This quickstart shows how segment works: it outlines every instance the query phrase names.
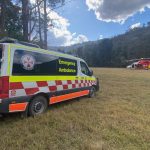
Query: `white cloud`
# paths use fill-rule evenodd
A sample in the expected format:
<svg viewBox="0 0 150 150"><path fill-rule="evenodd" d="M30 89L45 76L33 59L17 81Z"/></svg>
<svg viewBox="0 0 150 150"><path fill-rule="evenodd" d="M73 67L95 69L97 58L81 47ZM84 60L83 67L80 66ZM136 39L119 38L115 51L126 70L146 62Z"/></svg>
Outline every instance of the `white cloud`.
<svg viewBox="0 0 150 150"><path fill-rule="evenodd" d="M103 35L100 35L99 38L100 40L103 39Z"/></svg>
<svg viewBox="0 0 150 150"><path fill-rule="evenodd" d="M86 0L86 5L88 6L89 10L93 10L95 13L96 17L98 20L102 20L108 22L115 22L124 23L125 20L132 16L137 12L141 12L145 10L146 7L150 8L150 0L129 0L131 1L125 0Z"/></svg>
<svg viewBox="0 0 150 150"><path fill-rule="evenodd" d="M73 38L72 43L73 44L78 43L82 43L88 41L88 39L85 35L79 34L78 36Z"/></svg>
<svg viewBox="0 0 150 150"><path fill-rule="evenodd" d="M68 20L65 18L64 18L57 13L53 11L49 14L49 19L50 17L53 21L51 22L55 25L52 27L50 26L48 29L48 45L51 46L66 46L78 43L81 43L89 40L88 39L85 35L80 34L78 36L77 33L71 33L68 29L68 28L70 25L69 20Z"/></svg>
<svg viewBox="0 0 150 150"><path fill-rule="evenodd" d="M130 29L134 29L140 27L141 27L141 23L139 22L140 23L136 23L130 26Z"/></svg>
<svg viewBox="0 0 150 150"><path fill-rule="evenodd" d="M88 39L85 35L80 34L78 36L77 33L71 33L68 29L69 25L70 25L69 21L65 18L64 18L57 13L53 11L49 15L49 19L50 17L53 21L51 22L55 25L51 27L51 25L48 29L48 45L51 46L66 46L78 43L81 43L89 40Z"/></svg>

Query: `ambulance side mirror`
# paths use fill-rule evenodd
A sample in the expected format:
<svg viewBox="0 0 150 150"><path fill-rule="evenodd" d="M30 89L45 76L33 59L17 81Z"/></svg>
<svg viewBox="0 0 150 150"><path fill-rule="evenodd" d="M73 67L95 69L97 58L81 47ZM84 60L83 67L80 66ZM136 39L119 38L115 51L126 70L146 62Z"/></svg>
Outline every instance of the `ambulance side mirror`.
<svg viewBox="0 0 150 150"><path fill-rule="evenodd" d="M89 75L92 76L93 76L93 70L90 69L90 71Z"/></svg>

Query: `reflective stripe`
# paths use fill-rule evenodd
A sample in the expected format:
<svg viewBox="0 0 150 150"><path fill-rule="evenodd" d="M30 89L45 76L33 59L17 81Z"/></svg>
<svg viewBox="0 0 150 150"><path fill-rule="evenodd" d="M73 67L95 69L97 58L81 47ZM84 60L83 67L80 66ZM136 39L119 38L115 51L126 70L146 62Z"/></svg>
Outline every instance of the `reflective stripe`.
<svg viewBox="0 0 150 150"><path fill-rule="evenodd" d="M93 80L93 81L95 80L96 81L95 77L79 77L78 75L78 79L77 78L77 76L10 76L10 82L25 82L40 81L44 81L59 80Z"/></svg>
<svg viewBox="0 0 150 150"><path fill-rule="evenodd" d="M83 91L72 93L59 96L53 97L50 98L50 104L52 104L60 102L71 99L79 97L84 96L89 94L89 90L84 90L86 91Z"/></svg>
<svg viewBox="0 0 150 150"><path fill-rule="evenodd" d="M96 84L96 82L91 80L58 80L52 81L52 80L50 81L38 81L32 82L34 81L28 82L10 82L9 97L25 96L30 95L36 94L42 92L47 93L57 91L61 91L65 90L78 88L91 87L91 86Z"/></svg>
<svg viewBox="0 0 150 150"><path fill-rule="evenodd" d="M33 88L26 88L25 91L27 95L31 95L37 93L39 90L39 88L37 87Z"/></svg>
<svg viewBox="0 0 150 150"><path fill-rule="evenodd" d="M39 87L43 87L48 86L48 85L47 81L37 81L38 88Z"/></svg>
<svg viewBox="0 0 150 150"><path fill-rule="evenodd" d="M22 82L10 82L10 90L15 89L23 89L24 88L22 84Z"/></svg>
<svg viewBox="0 0 150 150"><path fill-rule="evenodd" d="M14 112L21 111L25 111L28 103L26 102L24 103L19 103L13 104L9 104L9 112Z"/></svg>

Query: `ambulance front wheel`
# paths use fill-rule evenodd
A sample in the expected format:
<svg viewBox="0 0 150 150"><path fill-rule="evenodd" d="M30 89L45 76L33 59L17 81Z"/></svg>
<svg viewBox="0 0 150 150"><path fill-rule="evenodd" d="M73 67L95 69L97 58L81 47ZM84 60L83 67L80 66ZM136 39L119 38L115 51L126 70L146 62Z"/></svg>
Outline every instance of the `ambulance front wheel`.
<svg viewBox="0 0 150 150"><path fill-rule="evenodd" d="M34 98L32 98L34 99L30 102L28 112L29 112L29 116L35 116L41 114L45 112L48 106L47 99L43 96L38 96Z"/></svg>
<svg viewBox="0 0 150 150"><path fill-rule="evenodd" d="M96 93L96 90L94 86L92 86L89 92L89 96L87 97L91 98L95 97Z"/></svg>

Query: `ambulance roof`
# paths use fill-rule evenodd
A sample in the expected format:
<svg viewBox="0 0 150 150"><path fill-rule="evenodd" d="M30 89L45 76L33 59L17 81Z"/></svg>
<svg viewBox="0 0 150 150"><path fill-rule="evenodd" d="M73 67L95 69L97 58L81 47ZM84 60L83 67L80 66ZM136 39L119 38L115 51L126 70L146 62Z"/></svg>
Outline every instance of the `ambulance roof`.
<svg viewBox="0 0 150 150"><path fill-rule="evenodd" d="M5 45L9 45L14 48L22 49L32 51L36 51L42 53L51 54L57 56L68 58L77 60L84 61L83 59L76 57L71 55L58 52L49 50L42 49L37 47L29 46L17 43L18 44L10 43L0 43L1 44Z"/></svg>

